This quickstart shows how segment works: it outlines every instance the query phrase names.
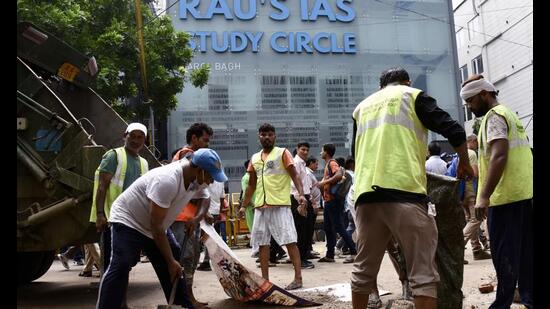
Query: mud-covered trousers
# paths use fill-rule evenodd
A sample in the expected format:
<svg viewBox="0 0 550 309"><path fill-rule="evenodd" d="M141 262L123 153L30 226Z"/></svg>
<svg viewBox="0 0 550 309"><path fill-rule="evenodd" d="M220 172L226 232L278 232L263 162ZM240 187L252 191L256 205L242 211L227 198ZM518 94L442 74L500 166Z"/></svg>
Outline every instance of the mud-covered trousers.
<svg viewBox="0 0 550 309"><path fill-rule="evenodd" d="M142 234L136 230L120 223L112 223L111 230L111 258L110 263L100 283L98 299L96 308L104 309L120 308L126 289L129 278L129 273L132 267L136 265L139 260L140 251L143 250L149 259L161 284L164 293L167 301L169 298L172 286L167 264L161 253L155 244L154 240ZM181 305L186 308L193 308L187 297L185 286L185 280L178 280L178 284L174 304ZM168 234L168 241L175 259L179 261L180 249L172 233Z"/></svg>
<svg viewBox="0 0 550 309"><path fill-rule="evenodd" d="M491 241L490 246L492 258L498 281L496 296L495 300L489 308L510 308L513 301L514 292L517 284L519 291L521 302L530 309L533 308L533 222L533 208L532 199L507 204L489 207L488 211L487 222Z"/></svg>

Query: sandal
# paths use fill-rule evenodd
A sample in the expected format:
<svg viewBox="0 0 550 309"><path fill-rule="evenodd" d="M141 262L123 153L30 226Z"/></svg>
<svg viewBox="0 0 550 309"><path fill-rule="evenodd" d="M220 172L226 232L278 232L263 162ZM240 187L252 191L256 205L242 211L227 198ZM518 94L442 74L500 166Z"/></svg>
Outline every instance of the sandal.
<svg viewBox="0 0 550 309"><path fill-rule="evenodd" d="M367 307L369 309L376 309L382 307L382 302L380 298L376 298L378 299L369 299Z"/></svg>
<svg viewBox="0 0 550 309"><path fill-rule="evenodd" d="M302 288L303 285L302 282L292 281L294 282L292 282L284 288L286 289L284 290L293 290L297 289Z"/></svg>
<svg viewBox="0 0 550 309"><path fill-rule="evenodd" d="M83 271L79 273L78 276L85 277L92 277L92 271Z"/></svg>

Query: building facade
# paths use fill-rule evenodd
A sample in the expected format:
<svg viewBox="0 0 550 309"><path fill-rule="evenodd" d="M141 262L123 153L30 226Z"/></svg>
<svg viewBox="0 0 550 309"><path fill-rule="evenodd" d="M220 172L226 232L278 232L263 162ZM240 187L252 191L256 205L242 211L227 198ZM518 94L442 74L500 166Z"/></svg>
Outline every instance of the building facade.
<svg viewBox="0 0 550 309"><path fill-rule="evenodd" d="M532 148L533 144L533 0L452 0L453 7L459 66L458 66L462 81L472 74L481 74L493 83L499 91L498 99L500 103L512 109L519 117L528 135ZM468 134L473 132L472 126L475 116L464 107L465 119L465 128Z"/></svg>
<svg viewBox="0 0 550 309"><path fill-rule="evenodd" d="M193 34L189 46L195 49L193 61L188 67L190 71L203 63L211 64L211 72L208 84L203 90L187 85L178 96L179 106L169 117L168 138L169 152L185 145L185 132L192 123L199 121L207 122L215 131L210 145L223 158L227 174L231 180L238 180L244 173L243 162L260 149L257 130L261 123L268 122L275 125L278 145L293 149L298 142L307 140L311 145L310 154L319 158L320 147L325 143L334 143L337 148L336 156L347 157L350 153L353 125L351 114L357 104L367 96L378 90L380 72L391 67L402 66L410 73L413 86L424 90L438 100L438 104L456 119L463 121L462 105L459 96L459 79L451 0L402 1L382 0L291 0L183 0L171 7L174 1L169 0L166 6L176 29ZM429 138L438 139L433 133Z"/></svg>

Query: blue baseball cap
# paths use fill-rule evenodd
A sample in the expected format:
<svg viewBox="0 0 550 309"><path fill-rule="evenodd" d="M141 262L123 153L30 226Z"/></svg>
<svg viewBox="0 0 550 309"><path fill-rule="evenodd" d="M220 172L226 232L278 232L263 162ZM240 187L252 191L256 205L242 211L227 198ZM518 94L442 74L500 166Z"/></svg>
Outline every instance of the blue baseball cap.
<svg viewBox="0 0 550 309"><path fill-rule="evenodd" d="M228 180L227 176L225 175L221 161L218 155L214 150L207 148L202 148L194 152L191 162L195 165L200 167L212 176L215 181L220 182L224 182Z"/></svg>

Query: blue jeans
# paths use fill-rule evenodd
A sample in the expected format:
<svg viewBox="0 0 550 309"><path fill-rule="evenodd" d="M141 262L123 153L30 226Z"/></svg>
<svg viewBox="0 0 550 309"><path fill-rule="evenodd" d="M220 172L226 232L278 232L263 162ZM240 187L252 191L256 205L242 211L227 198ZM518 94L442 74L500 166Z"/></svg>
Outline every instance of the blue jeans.
<svg viewBox="0 0 550 309"><path fill-rule="evenodd" d="M533 308L533 232L532 228L533 222L532 212L533 208L531 199L498 206L489 207L487 220L490 238L490 246L492 258L498 281L496 296L495 300L489 308L510 308L513 301L514 292L517 284L518 286L521 302L530 309Z"/></svg>
<svg viewBox="0 0 550 309"><path fill-rule="evenodd" d="M347 226L346 231L351 238L355 229L355 224L353 220L353 217L350 210L346 210L343 215L344 221L344 226ZM349 249L345 244L344 238L340 238L335 247L341 250L345 250L343 249L349 250Z"/></svg>
<svg viewBox="0 0 550 309"><path fill-rule="evenodd" d="M333 200L325 202L323 213L324 217L324 229L327 241L327 250L326 257L330 258L334 258L334 254L336 242L336 232L343 238L345 243L350 250L350 254L355 255L357 254L356 247L349 233L347 233L343 223L343 218L344 212L343 210L344 202L335 197Z"/></svg>
<svg viewBox="0 0 550 309"><path fill-rule="evenodd" d="M101 281L100 286L97 305L96 308L120 308L125 294L128 283L130 270L136 265L139 260L141 249L145 252L149 259L155 271L160 282L167 301L168 301L172 287L167 263L155 243L153 239L147 237L136 230L120 223L112 223L111 230L111 245L112 249L110 263ZM186 291L185 280L178 280L176 293L174 304L181 305L186 308L193 308L187 297ZM169 235L167 237L175 259L179 261L180 249L174 238Z"/></svg>
<svg viewBox="0 0 550 309"><path fill-rule="evenodd" d="M216 221L218 222L214 223L214 228L225 242L227 242L226 235L226 225L225 221Z"/></svg>

